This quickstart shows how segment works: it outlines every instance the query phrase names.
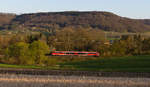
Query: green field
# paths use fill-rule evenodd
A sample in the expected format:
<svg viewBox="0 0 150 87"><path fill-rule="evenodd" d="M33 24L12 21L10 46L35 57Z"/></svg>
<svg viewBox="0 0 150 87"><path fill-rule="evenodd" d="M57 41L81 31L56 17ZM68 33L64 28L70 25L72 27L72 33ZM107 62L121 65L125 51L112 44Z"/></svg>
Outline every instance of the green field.
<svg viewBox="0 0 150 87"><path fill-rule="evenodd" d="M127 57L119 57L103 58L99 58L95 60L91 60L79 62L70 62L62 64L62 68L68 69L83 70L89 70L104 71L115 71L122 72L120 71L131 72L150 72L150 56L131 56Z"/></svg>
<svg viewBox="0 0 150 87"><path fill-rule="evenodd" d="M12 65L4 64L0 64L0 67L7 68L27 68L31 69L29 68L36 69L53 69L70 70L86 70L101 71L116 72L116 71L119 72L150 72L150 55L146 55L142 56L136 56L120 57L103 58L99 57L100 58L79 61L69 62L71 61L59 63L56 65L47 67L45 66L39 67L41 66L28 66Z"/></svg>

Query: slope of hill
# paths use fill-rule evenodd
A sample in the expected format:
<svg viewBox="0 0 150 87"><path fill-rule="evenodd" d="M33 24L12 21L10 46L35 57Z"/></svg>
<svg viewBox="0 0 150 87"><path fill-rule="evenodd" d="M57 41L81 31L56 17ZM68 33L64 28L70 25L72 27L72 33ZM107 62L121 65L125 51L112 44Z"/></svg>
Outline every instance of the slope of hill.
<svg viewBox="0 0 150 87"><path fill-rule="evenodd" d="M139 20L142 22L147 25L150 25L150 19L142 19L144 20Z"/></svg>
<svg viewBox="0 0 150 87"><path fill-rule="evenodd" d="M150 22L146 20L143 20L133 19L121 17L112 13L108 12L49 12L47 13L39 13L27 14L17 15L11 22L9 29L14 29L24 30L29 29L27 30L44 31L50 31L53 29L61 29L66 27L83 28L95 28L100 29L106 31L124 32L143 32L150 31Z"/></svg>
<svg viewBox="0 0 150 87"><path fill-rule="evenodd" d="M4 26L8 25L8 23L9 25L12 20L13 19L14 19L16 15L14 14L10 14L0 13L0 29L4 29L5 27Z"/></svg>

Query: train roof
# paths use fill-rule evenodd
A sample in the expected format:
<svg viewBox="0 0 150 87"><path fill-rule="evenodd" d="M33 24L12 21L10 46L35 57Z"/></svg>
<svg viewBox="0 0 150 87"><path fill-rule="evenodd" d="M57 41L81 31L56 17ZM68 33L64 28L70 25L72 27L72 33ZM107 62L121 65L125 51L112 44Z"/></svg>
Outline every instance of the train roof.
<svg viewBox="0 0 150 87"><path fill-rule="evenodd" d="M93 52L81 51L53 51L57 53L57 52L60 53L58 52L67 53L99 53L97 52Z"/></svg>

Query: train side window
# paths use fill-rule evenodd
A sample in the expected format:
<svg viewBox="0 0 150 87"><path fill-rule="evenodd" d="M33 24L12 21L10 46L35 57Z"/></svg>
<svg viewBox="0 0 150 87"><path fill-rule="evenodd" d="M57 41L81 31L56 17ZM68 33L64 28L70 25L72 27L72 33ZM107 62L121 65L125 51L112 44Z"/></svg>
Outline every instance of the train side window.
<svg viewBox="0 0 150 87"><path fill-rule="evenodd" d="M91 54L97 54L95 53L88 53Z"/></svg>
<svg viewBox="0 0 150 87"><path fill-rule="evenodd" d="M86 54L84 53L77 53L80 54Z"/></svg>

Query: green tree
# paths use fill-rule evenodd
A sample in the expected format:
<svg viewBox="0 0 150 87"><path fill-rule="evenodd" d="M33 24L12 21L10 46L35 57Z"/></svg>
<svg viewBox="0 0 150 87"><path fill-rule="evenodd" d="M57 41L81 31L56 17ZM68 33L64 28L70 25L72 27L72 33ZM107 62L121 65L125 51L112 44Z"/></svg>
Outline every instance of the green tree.
<svg viewBox="0 0 150 87"><path fill-rule="evenodd" d="M44 55L47 54L49 52L49 48L47 44L45 42L39 41L34 41L34 42L30 44L29 48L31 53L31 57L34 58L35 64L42 65L44 64L47 59L48 58Z"/></svg>
<svg viewBox="0 0 150 87"><path fill-rule="evenodd" d="M114 43L113 44L110 48L110 49L112 56L122 56L126 55L127 48L126 47L126 42L124 41L120 41L122 40L118 41Z"/></svg>
<svg viewBox="0 0 150 87"><path fill-rule="evenodd" d="M15 44L9 46L6 52L6 54L8 58L8 60L13 60L11 61L13 62L9 61L12 63L19 64L33 64L34 61L33 61L32 57L30 57L29 49L28 48L29 44L23 42L19 42Z"/></svg>

